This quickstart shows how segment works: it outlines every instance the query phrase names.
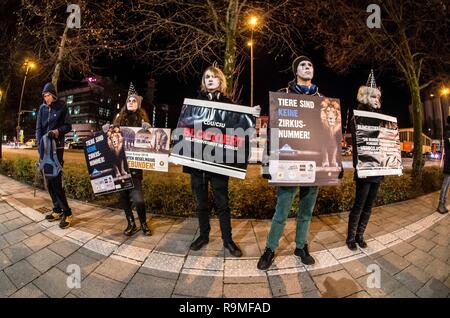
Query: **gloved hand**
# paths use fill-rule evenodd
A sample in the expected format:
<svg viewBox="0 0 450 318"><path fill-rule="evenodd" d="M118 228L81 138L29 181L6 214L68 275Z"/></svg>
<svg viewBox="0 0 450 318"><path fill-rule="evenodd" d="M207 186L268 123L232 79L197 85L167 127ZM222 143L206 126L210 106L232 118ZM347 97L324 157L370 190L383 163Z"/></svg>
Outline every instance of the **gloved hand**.
<svg viewBox="0 0 450 318"><path fill-rule="evenodd" d="M142 128L145 130L149 130L151 127L151 125L143 120L142 121Z"/></svg>
<svg viewBox="0 0 450 318"><path fill-rule="evenodd" d="M267 164L268 165L263 165L262 168L262 176L264 179L271 180L272 178L270 173L269 172L269 165Z"/></svg>
<svg viewBox="0 0 450 318"><path fill-rule="evenodd" d="M49 131L47 135L48 137L48 138L52 139L56 139L57 137L54 131L55 130L50 130L52 131Z"/></svg>
<svg viewBox="0 0 450 318"><path fill-rule="evenodd" d="M260 116L261 108L259 105L257 105L252 108L252 113L254 117L258 117Z"/></svg>
<svg viewBox="0 0 450 318"><path fill-rule="evenodd" d="M338 179L342 179L344 175L344 169L342 163L341 164L341 170L338 176Z"/></svg>
<svg viewBox="0 0 450 318"><path fill-rule="evenodd" d="M102 131L105 133L107 133L110 128L111 125L108 123L104 124L102 127Z"/></svg>

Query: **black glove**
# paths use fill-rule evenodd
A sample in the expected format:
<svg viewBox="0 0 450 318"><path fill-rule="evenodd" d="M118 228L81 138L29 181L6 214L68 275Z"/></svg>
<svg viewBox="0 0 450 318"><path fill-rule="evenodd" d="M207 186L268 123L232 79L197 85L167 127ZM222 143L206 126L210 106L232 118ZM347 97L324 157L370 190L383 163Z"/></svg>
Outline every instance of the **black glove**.
<svg viewBox="0 0 450 318"><path fill-rule="evenodd" d="M341 165L341 170L338 176L338 179L342 179L344 176L344 169L342 163Z"/></svg>
<svg viewBox="0 0 450 318"><path fill-rule="evenodd" d="M49 131L47 135L49 137L47 138L54 139L55 139L55 135L54 135L53 131Z"/></svg>
<svg viewBox="0 0 450 318"><path fill-rule="evenodd" d="M263 165L262 168L262 176L264 179L271 180L272 178L270 173L269 172L269 165Z"/></svg>

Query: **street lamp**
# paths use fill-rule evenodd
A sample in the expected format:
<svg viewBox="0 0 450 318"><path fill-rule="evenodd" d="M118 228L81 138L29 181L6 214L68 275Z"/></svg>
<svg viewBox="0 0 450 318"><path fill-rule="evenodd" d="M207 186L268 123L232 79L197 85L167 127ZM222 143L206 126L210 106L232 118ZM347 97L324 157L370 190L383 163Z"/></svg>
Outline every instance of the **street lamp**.
<svg viewBox="0 0 450 318"><path fill-rule="evenodd" d="M25 85L27 77L29 70L34 68L36 66L34 62L29 60L26 60L24 64L25 70L25 74L23 82L20 100L19 107L18 117L16 130L17 132L17 140L21 141L20 140L20 120L22 104L23 97Z"/></svg>
<svg viewBox="0 0 450 318"><path fill-rule="evenodd" d="M252 108L253 104L253 90L254 92L253 83L253 76L254 72L253 59L253 50L254 44L253 37L253 33L258 23L258 17L254 16L250 16L248 22L249 25L251 30L251 39L247 44L250 48L250 52L251 58L250 56L251 66L251 81L250 85L251 87L251 96L250 105Z"/></svg>

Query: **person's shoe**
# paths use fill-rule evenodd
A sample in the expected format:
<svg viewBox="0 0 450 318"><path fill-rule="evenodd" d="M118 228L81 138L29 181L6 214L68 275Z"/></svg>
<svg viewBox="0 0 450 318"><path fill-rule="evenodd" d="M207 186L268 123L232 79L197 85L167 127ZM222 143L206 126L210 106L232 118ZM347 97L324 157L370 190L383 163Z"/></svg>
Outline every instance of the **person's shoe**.
<svg viewBox="0 0 450 318"><path fill-rule="evenodd" d="M50 222L53 222L61 219L63 215L63 212L51 212L51 213L45 216L45 219Z"/></svg>
<svg viewBox="0 0 450 318"><path fill-rule="evenodd" d="M73 217L72 213L71 215L63 215L63 217L61 219L59 226L61 229L65 229L69 228L72 222Z"/></svg>
<svg viewBox="0 0 450 318"><path fill-rule="evenodd" d="M138 231L138 229L135 223L134 217L130 218L127 217L128 224L126 229L124 230L123 234L127 236L131 236L132 235Z"/></svg>
<svg viewBox="0 0 450 318"><path fill-rule="evenodd" d="M144 236L150 236L152 235L151 231L148 226L146 222L143 222L141 225L141 229Z"/></svg>
<svg viewBox="0 0 450 318"><path fill-rule="evenodd" d="M190 248L195 251L200 250L204 245L208 244L209 240L210 239L200 236L196 239L196 240L192 242Z"/></svg>
<svg viewBox="0 0 450 318"><path fill-rule="evenodd" d="M232 255L236 257L240 257L242 256L242 252L238 246L232 241L229 242L225 243L224 242L224 246L231 254Z"/></svg>
<svg viewBox="0 0 450 318"><path fill-rule="evenodd" d="M346 244L348 248L352 251L356 251L357 250L357 246L355 241L347 241Z"/></svg>
<svg viewBox="0 0 450 318"><path fill-rule="evenodd" d="M366 241L365 241L363 236L356 236L355 241L361 248L366 248L367 246L367 245Z"/></svg>
<svg viewBox="0 0 450 318"><path fill-rule="evenodd" d="M270 248L266 247L265 251L264 252L261 256L257 264L257 268L261 270L266 270L270 267L273 262L275 254Z"/></svg>
<svg viewBox="0 0 450 318"><path fill-rule="evenodd" d="M449 210L446 208L445 204L441 203L440 203L437 209L438 212L442 214L448 213Z"/></svg>
<svg viewBox="0 0 450 318"><path fill-rule="evenodd" d="M298 248L295 249L294 254L295 255L301 258L302 263L306 265L313 265L315 262L314 258L310 255L308 250L308 246L306 243L302 249Z"/></svg>

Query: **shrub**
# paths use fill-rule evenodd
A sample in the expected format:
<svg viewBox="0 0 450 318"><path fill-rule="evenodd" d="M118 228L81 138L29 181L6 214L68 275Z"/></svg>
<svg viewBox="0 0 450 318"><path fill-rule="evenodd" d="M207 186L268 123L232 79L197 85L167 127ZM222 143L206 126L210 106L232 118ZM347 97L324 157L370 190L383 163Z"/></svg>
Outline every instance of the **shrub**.
<svg viewBox="0 0 450 318"><path fill-rule="evenodd" d="M150 172L144 172L143 187L147 211L156 214L182 216L196 216L196 205L192 194L189 175L174 171L168 173ZM244 180L230 179L229 188L230 207L233 218L272 218L275 209L276 199L276 188L268 185L267 181L259 177ZM442 171L437 167L426 167L423 171L422 179L413 181L410 170L405 171L403 176L386 176L380 186L375 205L383 205L412 198L419 195L439 190L442 182ZM109 206L118 206L118 194L94 196L86 166L82 165L66 164L64 168L64 182L67 195L72 198ZM318 215L323 214L341 212L350 210L354 201L355 191L355 183L353 179L353 172L347 170L340 185L336 187L324 186L320 189L314 214ZM7 175L26 183L33 184L35 176L35 161L30 159L22 158L11 160L0 160L0 173ZM292 207L290 215L294 215L298 206L298 195ZM37 177L37 185L43 189L43 182L42 177ZM213 207L213 196L210 192L209 200L210 206Z"/></svg>

